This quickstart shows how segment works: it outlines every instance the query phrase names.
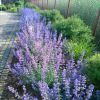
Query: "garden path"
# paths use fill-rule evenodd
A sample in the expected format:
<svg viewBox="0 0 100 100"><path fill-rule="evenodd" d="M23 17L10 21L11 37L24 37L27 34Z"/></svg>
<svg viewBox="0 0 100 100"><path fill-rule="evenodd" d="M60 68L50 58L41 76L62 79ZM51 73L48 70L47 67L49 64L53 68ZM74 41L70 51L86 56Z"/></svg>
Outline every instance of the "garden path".
<svg viewBox="0 0 100 100"><path fill-rule="evenodd" d="M11 57L9 56L11 52L9 51L11 51L11 47L15 37L15 34L18 28L17 23L18 25L18 21L17 18L18 20L18 15L14 13L12 14L13 13L4 12L0 11L0 100L10 100L6 98L7 94L4 93L5 89L6 82L8 75L9 72L6 66L7 66L7 62L11 61Z"/></svg>

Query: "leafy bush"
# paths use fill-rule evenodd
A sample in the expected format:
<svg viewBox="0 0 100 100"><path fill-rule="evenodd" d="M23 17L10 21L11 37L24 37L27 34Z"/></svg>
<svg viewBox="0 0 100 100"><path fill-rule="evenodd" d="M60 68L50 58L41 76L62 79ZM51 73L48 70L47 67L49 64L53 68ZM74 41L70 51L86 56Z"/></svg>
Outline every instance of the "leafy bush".
<svg viewBox="0 0 100 100"><path fill-rule="evenodd" d="M90 56L91 56L93 48L93 45L92 44L88 44L84 42L83 44L83 41L79 42L71 40L70 41L66 40L64 43L63 50L64 48L64 52L68 51L68 53L74 53L73 57L74 55L74 59L78 60L77 59L81 56L83 49L85 52L84 58L86 58Z"/></svg>
<svg viewBox="0 0 100 100"><path fill-rule="evenodd" d="M83 42L90 42L92 38L92 34L90 33L92 33L90 28L77 16L75 15L70 17L69 17L66 19L55 21L57 22L53 24L54 29L56 29L58 33L61 33L62 32L64 37L67 37L67 39L73 39L71 38L76 39L79 40L77 41L83 40Z"/></svg>
<svg viewBox="0 0 100 100"><path fill-rule="evenodd" d="M15 2L15 6L18 7L24 7L24 0L19 0Z"/></svg>
<svg viewBox="0 0 100 100"><path fill-rule="evenodd" d="M5 10L7 9L5 5L1 4L3 5L0 5L0 10L6 11Z"/></svg>
<svg viewBox="0 0 100 100"><path fill-rule="evenodd" d="M7 10L7 11L15 13L19 10L18 9L17 7L13 7Z"/></svg>
<svg viewBox="0 0 100 100"><path fill-rule="evenodd" d="M95 85L95 89L96 89L100 90L100 83L99 85L100 81L100 53L96 53L91 57L89 59L88 64L86 70L86 72L89 78L89 81L93 83Z"/></svg>
<svg viewBox="0 0 100 100"><path fill-rule="evenodd" d="M6 4L6 6L7 10L11 8L12 6L12 4Z"/></svg>
<svg viewBox="0 0 100 100"><path fill-rule="evenodd" d="M10 3L12 4L8 3L10 4L6 4L6 9L7 7L6 11L14 13L18 11L18 7L16 7L15 3Z"/></svg>
<svg viewBox="0 0 100 100"><path fill-rule="evenodd" d="M24 0L19 0L14 3L10 3L6 4L7 11L10 12L14 12L15 13L16 12L24 6Z"/></svg>
<svg viewBox="0 0 100 100"><path fill-rule="evenodd" d="M51 22L53 23L57 21L57 20L60 21L64 18L61 14L60 11L54 9L52 10L41 10L41 12L40 12L43 17L46 17L46 22L52 21Z"/></svg>
<svg viewBox="0 0 100 100"><path fill-rule="evenodd" d="M40 10L40 8L32 3L31 2L27 2L25 5L25 7L30 8L32 8L39 12Z"/></svg>

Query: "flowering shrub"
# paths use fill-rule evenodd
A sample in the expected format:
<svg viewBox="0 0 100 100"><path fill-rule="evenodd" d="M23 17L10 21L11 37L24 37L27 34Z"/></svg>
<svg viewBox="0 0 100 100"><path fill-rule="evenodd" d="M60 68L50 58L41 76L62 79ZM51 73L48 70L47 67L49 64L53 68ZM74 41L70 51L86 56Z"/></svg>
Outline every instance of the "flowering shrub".
<svg viewBox="0 0 100 100"><path fill-rule="evenodd" d="M45 20L40 20L40 15L33 10L29 9L25 9L21 11L20 28L20 32L17 33L18 41L15 45L14 48L14 57L16 60L16 62L12 62L11 66L9 66L9 68L12 73L17 79L19 82L18 84L23 86L23 94L24 95L20 96L17 90L10 86L7 88L13 93L14 93L16 98L24 100L89 100L92 94L94 87L92 84L88 86L86 86L86 77L82 75L83 65L83 61L82 63L83 54L81 58L81 59L77 61L77 63L76 64L73 58L70 60L66 61L66 60L62 51L63 40L62 39L62 35L57 36L57 32L53 33L52 34L51 27L50 21L46 26ZM26 86L28 85L31 87L34 94L29 92L29 88ZM34 95L36 93L38 94Z"/></svg>

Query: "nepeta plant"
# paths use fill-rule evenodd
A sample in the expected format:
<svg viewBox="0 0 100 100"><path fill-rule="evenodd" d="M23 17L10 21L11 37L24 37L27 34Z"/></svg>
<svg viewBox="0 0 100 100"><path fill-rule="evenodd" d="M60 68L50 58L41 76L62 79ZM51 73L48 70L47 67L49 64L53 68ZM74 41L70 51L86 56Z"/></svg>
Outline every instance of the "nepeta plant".
<svg viewBox="0 0 100 100"><path fill-rule="evenodd" d="M36 81L45 80L49 85L53 85L52 84L54 80L54 67L56 63L58 69L59 65L62 61L62 39L61 41L62 35L58 36L60 37L58 39L57 36L56 31L53 35L52 32L50 30L50 21L46 26L43 20L42 22L40 19L40 15L37 13L28 9L25 9L25 11L22 10L20 25L21 32L17 33L18 40L18 44L16 46L15 44L14 55L15 57L18 61L11 66L10 68L13 74L23 81L23 83L29 84L32 83L33 77ZM26 14L28 11L28 15Z"/></svg>
<svg viewBox="0 0 100 100"><path fill-rule="evenodd" d="M22 100L35 100L39 99L46 100L89 100L92 94L94 87L93 85L89 85L89 87L86 86L86 77L81 73L82 71L82 67L83 65L82 60L79 60L76 65L73 58L67 62L62 51L63 40L62 39L62 35L58 36L56 32L53 34L51 30L51 26L50 21L46 26L45 19L43 20L40 19L40 15L34 11L30 9L24 9L26 10L22 10L21 15L22 15L20 21L20 32L17 33L18 40L16 44L14 46L14 57L16 60L16 62L13 62L9 68L12 73L18 80L20 85L23 85L23 96L21 96ZM29 94L28 88L24 86L26 85L27 87L27 84L31 86L33 91L38 91L37 95L34 99L34 95ZM16 95L17 98L21 98L12 86L9 90Z"/></svg>

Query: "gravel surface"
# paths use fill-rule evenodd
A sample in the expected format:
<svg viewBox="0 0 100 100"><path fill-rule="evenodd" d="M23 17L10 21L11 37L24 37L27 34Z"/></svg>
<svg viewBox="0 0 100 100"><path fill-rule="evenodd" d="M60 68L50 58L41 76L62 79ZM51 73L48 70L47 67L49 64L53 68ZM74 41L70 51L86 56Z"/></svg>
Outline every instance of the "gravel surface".
<svg viewBox="0 0 100 100"><path fill-rule="evenodd" d="M18 27L17 25L18 19L17 21L18 17L17 14L13 13L3 12L0 11L0 100L1 100L15 100L10 98L10 99L9 98L9 96L12 97L8 94L12 94L8 92L7 92L6 88L8 77L9 71L6 66L7 62L11 60L9 56L9 59L8 56L10 52L8 52L8 51L10 47L8 46L12 44L12 34L16 34L15 33Z"/></svg>

